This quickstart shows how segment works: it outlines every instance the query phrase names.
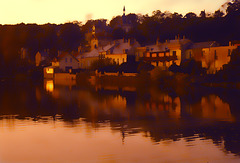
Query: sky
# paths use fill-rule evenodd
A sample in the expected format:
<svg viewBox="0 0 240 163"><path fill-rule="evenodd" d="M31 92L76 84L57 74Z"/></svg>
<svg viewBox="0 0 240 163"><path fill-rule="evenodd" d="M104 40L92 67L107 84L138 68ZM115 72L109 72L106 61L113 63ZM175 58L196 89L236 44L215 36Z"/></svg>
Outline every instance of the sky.
<svg viewBox="0 0 240 163"><path fill-rule="evenodd" d="M98 19L102 18L110 20L115 16L122 15L124 5L126 8L126 14L132 13L139 14L147 14L151 15L154 10L168 11L173 12L177 12L183 15L189 12L193 12L199 15L200 11L205 10L208 12L213 12L220 8L227 0L84 0L86 1L80 0L1 0L0 11L0 24L6 24L29 23L38 23L36 24L54 23L58 24L75 21L80 21L84 23L90 19Z"/></svg>

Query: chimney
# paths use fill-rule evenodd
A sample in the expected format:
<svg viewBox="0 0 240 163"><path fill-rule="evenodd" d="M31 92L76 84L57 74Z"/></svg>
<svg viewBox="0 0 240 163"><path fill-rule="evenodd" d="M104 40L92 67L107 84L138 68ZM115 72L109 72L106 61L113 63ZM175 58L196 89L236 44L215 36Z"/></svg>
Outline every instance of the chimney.
<svg viewBox="0 0 240 163"><path fill-rule="evenodd" d="M177 38L179 37L175 36L175 40L179 39Z"/></svg>
<svg viewBox="0 0 240 163"><path fill-rule="evenodd" d="M159 45L159 38L157 38L156 43L156 45Z"/></svg>
<svg viewBox="0 0 240 163"><path fill-rule="evenodd" d="M60 51L58 49L58 56L60 56Z"/></svg>
<svg viewBox="0 0 240 163"><path fill-rule="evenodd" d="M183 39L185 39L185 35L184 34Z"/></svg>
<svg viewBox="0 0 240 163"><path fill-rule="evenodd" d="M131 40L129 38L128 40L128 44L130 47L131 43Z"/></svg>
<svg viewBox="0 0 240 163"><path fill-rule="evenodd" d="M230 40L229 42L229 46L232 46L232 42Z"/></svg>

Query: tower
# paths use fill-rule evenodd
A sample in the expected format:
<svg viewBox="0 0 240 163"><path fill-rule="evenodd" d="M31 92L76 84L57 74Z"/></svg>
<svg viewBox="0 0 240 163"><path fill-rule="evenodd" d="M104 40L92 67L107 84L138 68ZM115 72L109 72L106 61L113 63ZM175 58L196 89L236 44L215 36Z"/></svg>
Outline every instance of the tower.
<svg viewBox="0 0 240 163"><path fill-rule="evenodd" d="M96 37L95 26L93 26L92 29L92 33L91 46L91 50L98 48L98 39Z"/></svg>
<svg viewBox="0 0 240 163"><path fill-rule="evenodd" d="M123 8L122 23L125 24L126 24L126 20L125 9L125 5Z"/></svg>

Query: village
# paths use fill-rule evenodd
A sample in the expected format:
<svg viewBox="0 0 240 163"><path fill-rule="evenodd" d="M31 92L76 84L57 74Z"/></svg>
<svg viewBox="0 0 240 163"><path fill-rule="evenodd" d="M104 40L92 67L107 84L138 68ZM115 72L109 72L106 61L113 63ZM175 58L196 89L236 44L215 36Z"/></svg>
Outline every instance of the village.
<svg viewBox="0 0 240 163"><path fill-rule="evenodd" d="M201 69L198 75L206 74L213 75L222 70L224 66L230 62L232 52L240 45L238 41L229 41L227 45L220 44L216 41L194 42L182 35L176 35L175 38L170 38L161 43L160 38L157 38L154 44L141 45L136 39L128 36L113 40L112 39L98 38L97 33L98 29L93 25L84 36L87 42L84 48L81 44L76 52L75 50L69 51L64 51L58 50L55 58L51 58L49 54L49 49L40 50L35 55L35 66L39 68L43 71L44 78L57 80L62 79L67 79L76 80L77 73L84 72L88 72L98 77L105 76L121 76L134 77L138 76L141 72L145 71L150 74L154 74L151 71L158 74L164 71L168 71L170 69L174 72L176 68L187 62L192 61ZM121 22L122 23L117 26L127 34L132 28L132 24L126 21L125 8L124 6ZM28 57L28 49L22 48L21 51L21 59L23 60ZM191 74L192 70L188 70Z"/></svg>

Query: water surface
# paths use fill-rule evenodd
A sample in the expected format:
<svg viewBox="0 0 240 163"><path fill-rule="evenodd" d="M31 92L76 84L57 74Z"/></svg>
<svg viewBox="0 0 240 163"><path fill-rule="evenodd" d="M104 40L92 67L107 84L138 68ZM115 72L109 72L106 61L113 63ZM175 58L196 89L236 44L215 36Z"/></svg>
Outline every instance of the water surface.
<svg viewBox="0 0 240 163"><path fill-rule="evenodd" d="M47 80L39 84L30 82L24 83L1 83L0 99L0 162L6 163L59 162L153 162L240 162L240 129L238 103L239 92L234 90L211 90L203 88L194 88L175 90L152 87L125 86L121 87L114 85L90 85L67 81L59 82Z"/></svg>

